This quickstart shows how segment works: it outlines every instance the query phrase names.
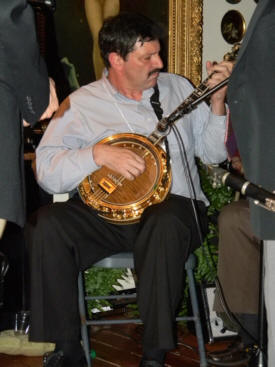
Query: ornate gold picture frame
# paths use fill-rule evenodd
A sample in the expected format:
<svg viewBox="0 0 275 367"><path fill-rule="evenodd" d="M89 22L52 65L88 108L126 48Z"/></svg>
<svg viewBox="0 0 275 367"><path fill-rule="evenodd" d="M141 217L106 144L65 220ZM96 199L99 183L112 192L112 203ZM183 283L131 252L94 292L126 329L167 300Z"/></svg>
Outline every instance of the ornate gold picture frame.
<svg viewBox="0 0 275 367"><path fill-rule="evenodd" d="M169 0L169 34L168 57L168 71L171 72L186 76L188 78L197 86L201 82L202 59L202 24L203 4L203 0Z"/></svg>

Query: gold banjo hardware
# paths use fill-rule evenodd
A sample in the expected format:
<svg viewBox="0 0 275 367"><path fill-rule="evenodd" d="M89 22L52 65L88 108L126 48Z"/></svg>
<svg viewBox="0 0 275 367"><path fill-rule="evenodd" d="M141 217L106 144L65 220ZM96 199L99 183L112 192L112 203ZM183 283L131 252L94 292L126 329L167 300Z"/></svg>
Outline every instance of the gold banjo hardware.
<svg viewBox="0 0 275 367"><path fill-rule="evenodd" d="M113 223L120 224L129 224L137 222L146 207L162 202L168 194L171 184L171 169L167 167L166 152L158 145L153 143L150 139L138 134L128 133L122 133L111 136L100 141L100 144L108 144L129 149L145 159L146 170L139 176L132 181L126 179L122 176L104 166L87 176L79 185L78 190L83 202L97 210L100 216Z"/></svg>
<svg viewBox="0 0 275 367"><path fill-rule="evenodd" d="M156 129L147 137L138 134L130 133L122 133L113 135L100 141L99 144L108 144L128 149L141 156L145 160L146 168L143 173L132 181L126 179L121 175L104 166L88 175L78 186L78 191L81 198L84 203L98 211L98 215L110 222L116 224L130 224L138 222L144 210L149 206L157 204L163 201L167 196L171 186L172 178L170 165L167 164L167 158L166 153L160 145L165 136L170 132L170 125L184 115L189 112L204 98L215 91L213 87L210 91L207 85L208 77L186 99L167 117L163 118L159 121ZM227 83L228 79L215 87L215 90ZM232 48L232 52L237 53Z"/></svg>

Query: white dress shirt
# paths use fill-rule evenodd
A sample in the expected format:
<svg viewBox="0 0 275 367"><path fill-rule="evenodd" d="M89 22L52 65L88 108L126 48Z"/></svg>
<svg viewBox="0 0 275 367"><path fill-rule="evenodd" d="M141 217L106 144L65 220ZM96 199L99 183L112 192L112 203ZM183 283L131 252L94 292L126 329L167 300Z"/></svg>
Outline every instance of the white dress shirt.
<svg viewBox="0 0 275 367"><path fill-rule="evenodd" d="M36 151L37 161L37 176L40 186L50 193L61 193L74 190L83 179L93 171L99 168L93 160L92 146L103 138L119 133L130 132L149 136L155 129L158 121L150 103L150 98L153 92L153 88L144 91L140 101L130 99L122 95L109 83L106 70L101 79L80 88L68 97L69 106L62 115L52 119ZM195 161L195 156L199 157L204 163L217 163L226 159L226 151L224 143L226 116L215 116L205 102L201 102L197 108L177 121L176 125L184 142L197 199L208 203L201 189L198 172ZM163 116L169 116L191 93L194 87L184 78L175 74L161 73L158 79L160 95L160 100L163 111ZM171 192L186 197L190 196L177 141L172 131L168 136L172 173L172 183Z"/></svg>

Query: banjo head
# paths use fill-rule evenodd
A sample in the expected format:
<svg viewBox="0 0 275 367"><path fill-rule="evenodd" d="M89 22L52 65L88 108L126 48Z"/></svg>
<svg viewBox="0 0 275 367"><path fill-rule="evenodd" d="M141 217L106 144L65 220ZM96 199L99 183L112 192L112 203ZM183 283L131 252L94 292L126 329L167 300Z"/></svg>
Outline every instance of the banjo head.
<svg viewBox="0 0 275 367"><path fill-rule="evenodd" d="M166 154L160 146L155 145L147 138L141 135L128 133L114 135L104 139L99 143L113 145L131 150L140 156L145 160L146 166L145 172L132 181L126 179L121 175L116 172L111 170L104 166L87 176L79 185L78 190L81 198L85 204L92 207L98 211L100 216L113 223L124 224L137 222L145 208L151 205L156 204L164 200L168 193L171 185L171 171L167 169L167 165Z"/></svg>

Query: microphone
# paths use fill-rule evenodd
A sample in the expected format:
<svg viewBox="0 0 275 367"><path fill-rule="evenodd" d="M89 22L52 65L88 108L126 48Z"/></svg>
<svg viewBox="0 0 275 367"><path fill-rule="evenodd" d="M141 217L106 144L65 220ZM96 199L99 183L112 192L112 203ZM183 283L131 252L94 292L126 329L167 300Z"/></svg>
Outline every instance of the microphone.
<svg viewBox="0 0 275 367"><path fill-rule="evenodd" d="M253 199L255 204L262 206L266 209L275 212L275 194L255 184L250 182L241 176L235 175L226 170L221 168L217 166L208 165L207 168L208 172L212 178L212 183L214 187L219 185L221 183L234 189L238 191L243 195Z"/></svg>

